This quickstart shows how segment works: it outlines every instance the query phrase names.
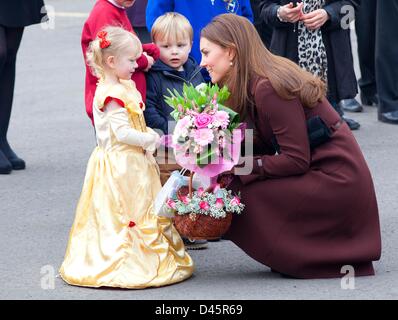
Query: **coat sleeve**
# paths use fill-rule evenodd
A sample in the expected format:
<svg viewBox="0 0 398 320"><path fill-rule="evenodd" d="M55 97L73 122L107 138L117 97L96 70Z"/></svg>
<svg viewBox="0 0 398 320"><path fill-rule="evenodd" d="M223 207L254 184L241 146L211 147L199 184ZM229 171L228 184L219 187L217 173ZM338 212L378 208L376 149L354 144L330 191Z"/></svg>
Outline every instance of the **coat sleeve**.
<svg viewBox="0 0 398 320"><path fill-rule="evenodd" d="M174 5L174 0L148 0L146 11L146 21L147 29L150 31L152 28L154 21L160 16L166 13L167 12L174 12L175 4Z"/></svg>
<svg viewBox="0 0 398 320"><path fill-rule="evenodd" d="M335 30L342 29L342 24L344 17L349 13L345 10L341 10L346 6L354 10L353 15L358 8L361 0L344 0L342 1L335 1L325 5L323 8L328 14L330 19L326 23L324 26L325 29L330 30Z"/></svg>
<svg viewBox="0 0 398 320"><path fill-rule="evenodd" d="M151 74L147 74L147 87L146 98L147 96L146 104L146 108L144 112L144 115L147 126L154 129L159 129L163 131L163 133L167 134L168 128L168 124L167 120L161 113L157 106L162 106L162 100L160 86L156 82L155 78Z"/></svg>
<svg viewBox="0 0 398 320"><path fill-rule="evenodd" d="M291 23L283 22L280 21L277 16L277 12L278 8L281 4L281 0L264 0L266 1L261 1L258 5L258 7L260 18L263 21L268 25L269 25L275 28L284 28L288 27L292 24Z"/></svg>
<svg viewBox="0 0 398 320"><path fill-rule="evenodd" d="M152 57L155 61L159 58L160 54L160 50L159 49L155 44L151 43L147 44L143 44L143 51L148 55ZM148 60L144 54L143 54L137 59L137 63L138 65L137 70L142 71L143 71L147 68L148 64Z"/></svg>
<svg viewBox="0 0 398 320"><path fill-rule="evenodd" d="M276 155L261 155L262 165L261 169L254 162L254 169L259 174L269 178L275 178L305 174L309 170L310 164L310 150L306 120L302 104L297 98L292 100L285 100L278 96L270 84L268 80L260 80L255 91L255 103L258 111L259 123L265 124L269 124L276 139L280 147L280 153Z"/></svg>

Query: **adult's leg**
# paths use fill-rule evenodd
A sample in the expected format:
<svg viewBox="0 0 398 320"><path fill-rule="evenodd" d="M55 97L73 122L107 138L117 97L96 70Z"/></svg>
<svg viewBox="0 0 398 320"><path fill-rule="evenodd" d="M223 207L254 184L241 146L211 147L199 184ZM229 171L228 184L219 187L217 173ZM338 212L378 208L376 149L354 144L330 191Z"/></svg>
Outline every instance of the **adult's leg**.
<svg viewBox="0 0 398 320"><path fill-rule="evenodd" d="M358 42L358 54L361 73L361 77L358 82L361 92L362 103L366 105L372 105L373 103L377 103L376 95L377 91L376 81L375 60L375 47L376 25L376 0L362 0L360 7L357 12L355 23Z"/></svg>
<svg viewBox="0 0 398 320"><path fill-rule="evenodd" d="M387 1L377 1L376 34L376 78L379 97L379 103L378 116L380 121L396 124L398 124L398 33L396 32L398 25L398 0L391 0Z"/></svg>
<svg viewBox="0 0 398 320"><path fill-rule="evenodd" d="M5 27L4 27L0 25L0 81L2 81L2 71L5 64L7 53L7 47L5 31ZM12 170L12 166L8 159L0 149L0 174L9 174ZM3 109L1 103L0 105L0 123L3 119L2 110Z"/></svg>
<svg viewBox="0 0 398 320"><path fill-rule="evenodd" d="M22 37L24 28L10 28L1 26L0 31L0 39L2 55L0 66L0 150L8 159L11 164L13 169L25 169L25 162L16 155L10 147L7 140L7 134L11 113L13 99L15 80L15 73L16 57Z"/></svg>

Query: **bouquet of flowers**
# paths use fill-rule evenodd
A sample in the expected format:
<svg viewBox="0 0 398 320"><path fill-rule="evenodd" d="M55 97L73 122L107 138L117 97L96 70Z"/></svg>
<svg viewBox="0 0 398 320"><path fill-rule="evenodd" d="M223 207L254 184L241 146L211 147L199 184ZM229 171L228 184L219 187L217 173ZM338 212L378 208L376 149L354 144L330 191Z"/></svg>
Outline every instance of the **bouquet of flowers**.
<svg viewBox="0 0 398 320"><path fill-rule="evenodd" d="M231 170L233 166L237 164L239 159L243 127L236 112L226 107L222 103L226 101L230 94L226 86L220 89L217 85L203 84L195 88L191 85L184 85L182 96L176 91L169 91L170 95L165 101L175 109L171 114L177 122L172 138L172 145L177 163L186 169L191 171L189 186L180 187L166 202L166 206L175 214L174 222L177 229L182 236L195 239L205 239L218 238L228 230L231 222L233 213L240 214L245 206L240 201L240 195L233 195L231 191L226 189L215 183L217 175L225 171ZM194 174L200 175L212 178L214 184L206 189L200 187L195 191L192 187L192 178Z"/></svg>
<svg viewBox="0 0 398 320"><path fill-rule="evenodd" d="M220 89L217 85L203 84L195 88L194 86L184 84L183 93L181 96L175 89L173 93L169 90L170 96L165 99L166 103L175 109L171 114L177 122L172 138L172 143L177 163L183 167L195 172L212 178L222 172L230 170L239 161L240 148L240 144L242 140L242 126L237 113L221 104L227 100L230 94L226 86Z"/></svg>

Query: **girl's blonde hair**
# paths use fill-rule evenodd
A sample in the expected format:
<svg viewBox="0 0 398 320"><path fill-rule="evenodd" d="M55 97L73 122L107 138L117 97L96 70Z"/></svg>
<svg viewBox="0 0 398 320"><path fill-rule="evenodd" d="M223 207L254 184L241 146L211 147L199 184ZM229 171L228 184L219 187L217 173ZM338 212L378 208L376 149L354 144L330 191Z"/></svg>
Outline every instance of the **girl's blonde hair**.
<svg viewBox="0 0 398 320"><path fill-rule="evenodd" d="M105 78L104 66L106 58L110 56L118 56L122 55L124 50L128 48L134 48L137 59L142 53L142 46L140 41L136 35L120 27L111 26L107 26L99 32L94 40L90 42L86 55L86 60L87 64L91 69L94 75L99 78ZM105 39L109 45L104 44ZM101 49L101 42L104 46Z"/></svg>
<svg viewBox="0 0 398 320"><path fill-rule="evenodd" d="M229 101L230 105L244 117L247 113L247 107L253 103L249 91L249 82L252 77L257 76L268 78L272 86L280 97L287 100L296 98L297 96L305 107L312 108L326 95L326 84L308 72L302 69L295 63L285 58L277 56L268 51L264 45L254 26L246 18L238 16L234 14L222 14L214 18L201 32L201 36L223 48L232 50L235 54L233 65L223 81L232 93Z"/></svg>
<svg viewBox="0 0 398 320"><path fill-rule="evenodd" d="M189 38L191 43L193 40L193 30L191 25L186 17L178 13L174 12L169 12L161 16L156 19L151 30L151 37L153 42L166 39L167 40L176 41L180 41Z"/></svg>

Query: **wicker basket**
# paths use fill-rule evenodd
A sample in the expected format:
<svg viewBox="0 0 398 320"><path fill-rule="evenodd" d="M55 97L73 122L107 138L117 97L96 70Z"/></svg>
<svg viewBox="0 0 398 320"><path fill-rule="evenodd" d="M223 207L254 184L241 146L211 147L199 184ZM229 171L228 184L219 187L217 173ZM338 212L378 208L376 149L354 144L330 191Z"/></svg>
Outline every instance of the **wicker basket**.
<svg viewBox="0 0 398 320"><path fill-rule="evenodd" d="M192 214L179 215L175 214L174 220L174 224L177 230L181 236L195 240L202 239L215 239L219 238L227 232L231 224L232 218L232 213L227 213L226 217L218 219L207 215L191 213ZM185 196L189 194L190 197L192 197L192 190L193 192L192 183L193 173L190 173L189 186L184 186L180 188L177 192L177 196Z"/></svg>

